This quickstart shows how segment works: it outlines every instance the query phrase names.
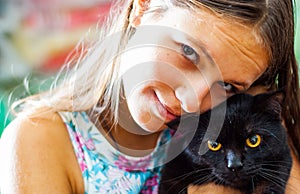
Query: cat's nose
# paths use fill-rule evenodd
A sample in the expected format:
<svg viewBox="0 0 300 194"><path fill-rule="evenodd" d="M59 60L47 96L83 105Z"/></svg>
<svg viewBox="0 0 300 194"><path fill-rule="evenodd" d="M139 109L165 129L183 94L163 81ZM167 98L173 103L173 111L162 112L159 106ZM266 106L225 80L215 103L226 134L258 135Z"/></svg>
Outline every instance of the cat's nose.
<svg viewBox="0 0 300 194"><path fill-rule="evenodd" d="M231 150L230 149L227 153L226 157L227 161L227 168L231 170L231 171L235 171L241 169L243 166L240 155L239 155L233 151Z"/></svg>
<svg viewBox="0 0 300 194"><path fill-rule="evenodd" d="M236 171L242 168L243 166L243 165L241 161L236 161L238 160L234 161L228 161L227 167L232 171Z"/></svg>

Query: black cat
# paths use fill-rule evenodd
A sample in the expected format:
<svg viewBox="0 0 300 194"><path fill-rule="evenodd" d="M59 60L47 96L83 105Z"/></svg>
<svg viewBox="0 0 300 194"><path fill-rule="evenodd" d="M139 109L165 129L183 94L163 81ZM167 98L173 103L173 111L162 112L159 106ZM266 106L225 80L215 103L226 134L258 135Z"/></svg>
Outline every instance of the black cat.
<svg viewBox="0 0 300 194"><path fill-rule="evenodd" d="M188 185L200 185L213 182L217 184L228 186L239 190L243 193L268 194L284 194L286 183L289 177L292 161L288 145L286 132L281 123L281 105L283 98L283 93L279 92L270 93L253 96L246 94L238 94L231 97L225 102L210 111L200 115L192 114L187 115L169 124L170 128L177 129L174 138L169 145L167 155L171 161L166 164L163 169L159 189L159 194L170 194L187 193L187 189ZM175 158L171 160L174 155L180 149L185 150ZM180 137L175 137L178 132ZM194 125L195 131L190 125Z"/></svg>

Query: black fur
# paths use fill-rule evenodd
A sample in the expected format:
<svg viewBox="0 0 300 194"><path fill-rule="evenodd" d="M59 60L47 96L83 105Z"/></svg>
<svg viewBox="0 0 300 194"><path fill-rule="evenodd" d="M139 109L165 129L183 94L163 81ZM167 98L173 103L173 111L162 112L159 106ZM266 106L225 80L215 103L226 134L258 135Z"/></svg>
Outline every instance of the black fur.
<svg viewBox="0 0 300 194"><path fill-rule="evenodd" d="M187 146L178 156L166 164L163 169L159 189L159 194L170 194L187 193L187 189L188 185L200 185L212 182L238 189L244 193L267 194L284 194L286 183L289 177L292 161L288 145L286 132L281 123L281 103L283 99L283 94L279 92L270 93L253 96L246 94L237 94L230 98L225 102L210 111L200 115L192 114L186 115L179 119L170 123L170 128L176 129L182 133L180 137L170 143L167 153L167 157L172 157L181 146ZM253 148L247 146L246 139L257 134L261 137L261 142L257 147ZM211 151L206 147L208 140L215 141L222 144L221 150L216 151ZM195 123L195 120L198 126L196 131L189 128L190 123ZM226 107L225 120L222 110ZM209 124L211 118L216 118ZM193 135L190 142L188 138Z"/></svg>

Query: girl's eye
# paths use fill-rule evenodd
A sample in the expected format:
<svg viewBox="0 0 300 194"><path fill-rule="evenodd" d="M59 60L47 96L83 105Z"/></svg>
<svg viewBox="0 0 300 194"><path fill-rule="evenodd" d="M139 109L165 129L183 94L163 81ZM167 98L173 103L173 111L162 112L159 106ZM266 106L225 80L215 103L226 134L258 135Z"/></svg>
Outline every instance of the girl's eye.
<svg viewBox="0 0 300 194"><path fill-rule="evenodd" d="M185 56L187 58L194 63L197 64L199 60L199 56L193 48L187 45L183 44L182 45L182 49Z"/></svg>
<svg viewBox="0 0 300 194"><path fill-rule="evenodd" d="M232 93L230 92L235 92L235 87L231 84L225 82L219 81L218 84L227 92Z"/></svg>
<svg viewBox="0 0 300 194"><path fill-rule="evenodd" d="M257 134L255 135L254 135L246 139L246 143L248 147L254 148L260 145L261 141L261 136Z"/></svg>
<svg viewBox="0 0 300 194"><path fill-rule="evenodd" d="M220 143L213 141L208 141L207 144L208 144L208 148L213 151L217 151L221 149L222 145Z"/></svg>

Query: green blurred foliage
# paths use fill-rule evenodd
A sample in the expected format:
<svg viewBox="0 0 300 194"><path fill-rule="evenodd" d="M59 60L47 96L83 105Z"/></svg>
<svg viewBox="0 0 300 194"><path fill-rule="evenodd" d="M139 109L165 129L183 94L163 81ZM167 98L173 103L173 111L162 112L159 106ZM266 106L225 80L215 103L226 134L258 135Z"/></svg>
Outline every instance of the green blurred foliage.
<svg viewBox="0 0 300 194"><path fill-rule="evenodd" d="M43 74L36 74L32 73L25 78L12 79L6 80L1 80L0 83L0 138L4 129L13 119L13 115L10 109L11 105L15 102L28 96L42 92L48 90L51 86L51 85L54 81L54 76Z"/></svg>

